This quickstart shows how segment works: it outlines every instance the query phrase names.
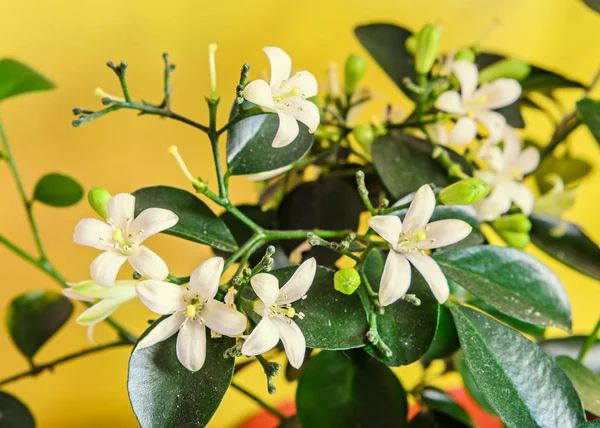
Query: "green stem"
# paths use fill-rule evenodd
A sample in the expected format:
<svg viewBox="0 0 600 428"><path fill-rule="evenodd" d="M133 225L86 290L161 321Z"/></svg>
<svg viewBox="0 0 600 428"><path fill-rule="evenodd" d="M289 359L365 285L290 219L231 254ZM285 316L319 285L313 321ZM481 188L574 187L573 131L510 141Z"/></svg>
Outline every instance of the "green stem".
<svg viewBox="0 0 600 428"><path fill-rule="evenodd" d="M228 269L228 267L241 257L247 253L249 258L250 254L250 250L257 244L262 245L265 236L259 234L255 234L241 247L228 258L224 266L224 271Z"/></svg>
<svg viewBox="0 0 600 428"><path fill-rule="evenodd" d="M219 135L216 129L217 111L220 98L206 98L209 109L209 114L210 118L208 134L210 139L219 187L219 196L223 199L226 204L228 202L227 186L225 184L224 175L221 164L218 139L219 141Z"/></svg>
<svg viewBox="0 0 600 428"><path fill-rule="evenodd" d="M290 239L304 239L308 238L308 234L312 233L317 236L326 239L342 239L352 232L347 230L338 231L330 230L313 230L315 231L307 230L265 230L265 236L267 240Z"/></svg>
<svg viewBox="0 0 600 428"><path fill-rule="evenodd" d="M231 386L239 391L246 396L254 401L266 410L278 418L282 422L286 420L286 416L284 415L275 408L271 406L266 403L261 399L243 387L232 381Z"/></svg>
<svg viewBox="0 0 600 428"><path fill-rule="evenodd" d="M579 354L578 359L582 363L586 355L589 351L594 345L596 343L598 334L600 331L600 318L599 318L592 332L586 339Z"/></svg>

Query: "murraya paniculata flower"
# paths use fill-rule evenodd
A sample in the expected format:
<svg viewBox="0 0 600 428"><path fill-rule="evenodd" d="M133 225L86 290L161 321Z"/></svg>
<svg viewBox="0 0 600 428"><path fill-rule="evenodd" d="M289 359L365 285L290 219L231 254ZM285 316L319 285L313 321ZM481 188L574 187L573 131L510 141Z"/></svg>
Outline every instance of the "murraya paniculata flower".
<svg viewBox="0 0 600 428"><path fill-rule="evenodd" d="M261 273L251 278L251 285L260 300L255 303L254 310L263 317L242 346L242 354L249 356L260 355L274 348L281 339L290 364L297 369L303 364L306 347L305 337L297 324L293 320L294 316L303 319L304 313L294 311L292 303L305 297L308 290L312 284L316 273L317 265L315 259L311 258L302 263L286 284L280 289L278 279L273 275L266 273Z"/></svg>
<svg viewBox="0 0 600 428"><path fill-rule="evenodd" d="M142 244L148 238L162 231L173 227L178 221L178 216L169 210L160 208L148 208L134 218L135 204L135 196L128 194L122 193L114 196L108 201L106 222L90 218L83 219L76 226L73 238L75 243L95 248L105 251L95 258L91 264L90 269L91 278L98 284L105 286L112 286L121 267L127 260L134 270L146 278L162 280L168 276L168 268L164 261L155 253Z"/></svg>
<svg viewBox="0 0 600 428"><path fill-rule="evenodd" d="M443 247L456 243L469 235L472 229L469 224L461 220L451 219L429 222L435 207L435 196L430 186L424 184L415 194L403 222L396 215L383 215L375 216L369 219L369 226L390 244L390 250L386 261L379 288L379 300L382 306L390 305L402 297L407 291L411 282L411 264L419 271L427 283L438 302L444 303L449 295L449 288L446 278L435 260L426 253L429 250Z"/></svg>
<svg viewBox="0 0 600 428"><path fill-rule="evenodd" d="M137 285L136 290L141 301L151 310L160 315L170 315L157 325L144 337L137 344L135 351L148 347L165 340L177 333L176 353L179 360L184 367L193 372L200 370L204 364L206 355L206 328L220 335L233 337L242 333L246 327L246 317L230 306L215 299L218 289L224 263L222 257L214 257L205 261L194 270L187 286L181 286L168 282L153 280L142 281Z"/></svg>
<svg viewBox="0 0 600 428"><path fill-rule="evenodd" d="M320 113L318 107L306 99L317 95L318 85L314 76L309 71L300 71L291 76L291 58L281 49L277 47L265 47L264 50L268 57L271 65L271 73L270 84L261 79L252 81L246 85L243 91L245 99L269 111L277 113L279 120L279 127L276 135L272 143L272 147L283 147L293 142L299 133L299 126L297 121L304 123L311 133L315 132L320 122Z"/></svg>

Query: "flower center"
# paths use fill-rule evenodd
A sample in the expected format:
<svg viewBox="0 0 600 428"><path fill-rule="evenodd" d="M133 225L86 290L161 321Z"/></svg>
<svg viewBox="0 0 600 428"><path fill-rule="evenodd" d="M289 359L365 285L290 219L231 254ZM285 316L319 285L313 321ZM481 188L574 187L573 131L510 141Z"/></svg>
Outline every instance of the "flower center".
<svg viewBox="0 0 600 428"><path fill-rule="evenodd" d="M277 103L284 100L289 98L298 96L300 95L300 91L299 87L295 86L290 90L290 91L284 94L281 94L273 97L274 101Z"/></svg>
<svg viewBox="0 0 600 428"><path fill-rule="evenodd" d="M425 228L420 230L415 233L408 235L402 234L398 243L396 250L402 252L409 252L415 249L419 250L418 245L420 243L427 240L427 232L430 226L426 226ZM430 239L431 243L435 242L435 239Z"/></svg>
<svg viewBox="0 0 600 428"><path fill-rule="evenodd" d="M202 322L201 313L203 307L207 300L201 299L199 295L198 295L190 299L184 298L184 300L187 304L185 311L185 315L190 319L194 321L198 319Z"/></svg>
<svg viewBox="0 0 600 428"><path fill-rule="evenodd" d="M301 312L296 312L294 308L289 303L282 306L275 304L268 308L270 316L280 315L287 319L288 323L291 323L291 319L296 316L300 319L304 319L305 315Z"/></svg>
<svg viewBox="0 0 600 428"><path fill-rule="evenodd" d="M115 228L112 234L112 238L114 247L119 250L126 255L130 255L134 254L137 247L133 239L134 238L132 234L127 232L120 228Z"/></svg>

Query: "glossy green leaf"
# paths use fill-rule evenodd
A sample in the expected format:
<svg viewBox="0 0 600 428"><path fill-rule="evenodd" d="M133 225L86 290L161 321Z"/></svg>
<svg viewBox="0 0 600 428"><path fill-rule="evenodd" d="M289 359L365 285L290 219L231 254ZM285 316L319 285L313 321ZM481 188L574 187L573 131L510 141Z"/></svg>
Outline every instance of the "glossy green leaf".
<svg viewBox="0 0 600 428"><path fill-rule="evenodd" d="M575 224L550 216L538 214L534 214L530 216L532 227L530 234L532 242L538 247L552 257L580 272L597 280L600 280L600 248Z"/></svg>
<svg viewBox="0 0 600 428"><path fill-rule="evenodd" d="M569 157L571 156L557 157L552 155L546 157L541 163L535 173L536 182L541 193L545 193L552 189L553 184L546 179L551 174L557 174L562 180L564 185L567 186L580 180L591 172L592 167L586 160Z"/></svg>
<svg viewBox="0 0 600 428"><path fill-rule="evenodd" d="M600 0L583 0L584 3L591 9L598 13L600 13Z"/></svg>
<svg viewBox="0 0 600 428"><path fill-rule="evenodd" d="M568 378L552 358L547 355L535 344L517 332L472 309L456 306L452 306L451 310L455 321L465 359L477 385L489 403L507 426L521 428L544 426L566 428L575 427L584 422L585 418L580 399Z"/></svg>
<svg viewBox="0 0 600 428"><path fill-rule="evenodd" d="M418 360L427 352L433 340L436 331L438 312L438 304L426 283L418 272L413 269L411 285L408 292L416 295L421 301L421 305L417 307L405 301L401 300L385 307L385 313L377 316L378 331L383 341L392 350L393 355L389 358L382 355L379 351L368 344L366 348L369 353L387 365L392 366L406 365ZM378 252L371 252L365 264L365 273L374 290L378 291L384 265L383 256Z"/></svg>
<svg viewBox="0 0 600 428"><path fill-rule="evenodd" d="M588 336L569 336L571 337L554 338L544 340L538 343L543 350L549 355L553 357L562 356L568 356L574 359L578 358L578 356L587 337ZM591 370L598 375L600 375L600 342L596 342L586 355L583 361L584 366Z"/></svg>
<svg viewBox="0 0 600 428"><path fill-rule="evenodd" d="M585 423L579 426L578 428L600 428L600 419L596 419Z"/></svg>
<svg viewBox="0 0 600 428"><path fill-rule="evenodd" d="M521 113L519 104L515 102L512 104L502 108L495 110L501 114L505 117L508 124L514 128L518 128L520 129L525 128L525 122L523 117Z"/></svg>
<svg viewBox="0 0 600 428"><path fill-rule="evenodd" d="M428 386L424 388L421 394L421 398L424 405L430 409L443 413L455 420L460 422L466 426L474 427L473 422L467 412L446 393L436 388Z"/></svg>
<svg viewBox="0 0 600 428"><path fill-rule="evenodd" d="M35 420L29 409L19 400L13 396L5 392L0 391L0 427L5 428L35 428Z"/></svg>
<svg viewBox="0 0 600 428"><path fill-rule="evenodd" d="M521 332L538 338L544 335L546 328L538 325L520 320L505 314L499 311L493 307L487 304L480 299L475 298L468 300L467 304L478 308L505 324Z"/></svg>
<svg viewBox="0 0 600 428"><path fill-rule="evenodd" d="M449 310L445 306L440 306L438 313L436 332L433 340L428 350L422 358L425 360L432 360L445 358L453 354L459 347L459 341L455 325Z"/></svg>
<svg viewBox="0 0 600 428"><path fill-rule="evenodd" d="M84 192L80 184L68 176L56 173L51 173L42 177L37 183L34 192L34 199L51 206L60 207L66 207L74 205L82 199Z"/></svg>
<svg viewBox="0 0 600 428"><path fill-rule="evenodd" d="M384 428L400 428L406 425L407 407L408 409L406 393L398 379L389 368L360 351L340 352L325 351L312 358L299 379L296 395L296 402L298 414L302 426L313 428L371 427Z"/></svg>
<svg viewBox="0 0 600 428"><path fill-rule="evenodd" d="M0 60L0 101L18 95L30 92L40 91L54 89L55 85L49 80L21 62L12 59L7 58Z"/></svg>
<svg viewBox="0 0 600 428"><path fill-rule="evenodd" d="M547 267L532 256L522 251L513 248L486 245L463 248L449 249L433 255L447 277L460 285L496 309L520 320L543 326L554 326L568 330L571 328L571 310L568 297L558 277Z"/></svg>
<svg viewBox="0 0 600 428"><path fill-rule="evenodd" d="M206 345L206 359L203 368L194 373L183 367L177 358L176 351L177 335L150 347L134 351L129 360L128 388L129 398L134 412L142 428L162 428L167 427L192 428L205 427L217 409L231 382L234 368L234 358L223 358L224 351L234 345L234 340L229 338L212 339L207 331ZM159 319L141 336L143 337L160 323L163 319Z"/></svg>
<svg viewBox="0 0 600 428"><path fill-rule="evenodd" d="M300 131L295 140L290 144L281 148L272 148L272 143L277 132L279 124L279 120L277 114L262 114L249 117L233 125L229 130L227 136L227 161L230 175L238 175L254 174L278 169L290 165L304 157L312 145L314 137L303 123L298 122Z"/></svg>
<svg viewBox="0 0 600 428"><path fill-rule="evenodd" d="M11 337L18 349L30 360L45 343L66 323L73 311L73 305L69 299L57 292L42 290L38 290L25 293L13 299L6 312L6 324Z"/></svg>
<svg viewBox="0 0 600 428"><path fill-rule="evenodd" d="M586 124L596 141L600 143L600 101L596 101L588 98L584 98L576 103L579 118L582 122L582 123Z"/></svg>
<svg viewBox="0 0 600 428"><path fill-rule="evenodd" d="M589 412L597 416L600 416L600 376L591 371L578 361L566 356L559 356L555 360L572 382L583 403L584 409Z"/></svg>
<svg viewBox="0 0 600 428"><path fill-rule="evenodd" d="M461 375L465 388L471 397L480 408L492 415L496 415L495 411L487 401L483 394L477 385L469 368L465 361L462 351L455 353L454 362L457 372Z"/></svg>
<svg viewBox="0 0 600 428"><path fill-rule="evenodd" d="M530 91L549 92L558 89L572 88L579 89L585 88L585 85L577 81L565 77L557 73L535 66L531 66L531 71L528 77L521 82L523 91Z"/></svg>
<svg viewBox="0 0 600 428"><path fill-rule="evenodd" d="M423 409L413 417L408 425L409 428L467 428L473 425L467 425L442 412L430 409Z"/></svg>
<svg viewBox="0 0 600 428"><path fill-rule="evenodd" d="M179 237L191 241L207 245L225 251L235 251L237 247L236 241L223 221L216 216L207 205L191 193L184 190L166 186L158 186L139 189L132 194L136 197L135 216L139 215L144 209L155 207L169 209L179 216L179 222L173 227L164 231L163 233Z"/></svg>

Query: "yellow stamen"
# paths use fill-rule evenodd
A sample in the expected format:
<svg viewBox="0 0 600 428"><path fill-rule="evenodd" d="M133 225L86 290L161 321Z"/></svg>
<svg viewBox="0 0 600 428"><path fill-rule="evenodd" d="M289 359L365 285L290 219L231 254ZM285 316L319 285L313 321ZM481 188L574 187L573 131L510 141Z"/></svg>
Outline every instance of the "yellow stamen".
<svg viewBox="0 0 600 428"><path fill-rule="evenodd" d="M299 96L301 94L300 89L296 86L294 86L289 92L278 96L274 97L275 102L278 102L284 100L288 98Z"/></svg>
<svg viewBox="0 0 600 428"><path fill-rule="evenodd" d="M417 241L421 242L422 241L426 240L427 237L425 231L423 230L419 230L416 235Z"/></svg>
<svg viewBox="0 0 600 428"><path fill-rule="evenodd" d="M186 313L187 311L187 316L190 318L194 318L197 314L197 306L195 305L188 305L187 308Z"/></svg>

